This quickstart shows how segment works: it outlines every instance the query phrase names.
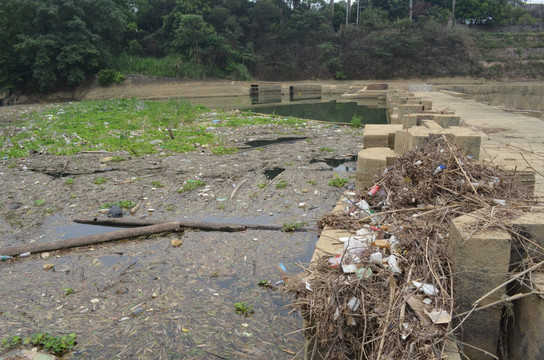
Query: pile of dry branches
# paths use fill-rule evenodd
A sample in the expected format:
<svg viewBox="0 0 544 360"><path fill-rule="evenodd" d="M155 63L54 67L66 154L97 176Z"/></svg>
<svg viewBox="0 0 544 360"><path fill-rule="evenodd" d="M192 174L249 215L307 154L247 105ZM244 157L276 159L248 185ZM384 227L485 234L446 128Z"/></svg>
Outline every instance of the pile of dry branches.
<svg viewBox="0 0 544 360"><path fill-rule="evenodd" d="M323 258L300 275L291 277L286 283L285 290L296 295L293 305L311 325L306 329L314 358L339 359L444 359L448 340L454 334L450 320L456 316L453 302L451 268L446 255L450 219L484 208L491 210L492 217L482 219L482 226L506 226L504 221L533 205L532 200L516 182L514 176L466 156L465 152L444 137L431 140L426 146L400 156L394 166L375 179L378 187L373 195L367 193L345 197L346 211L341 215L329 215L321 219L321 226L327 225L357 231L352 237L341 239L344 245L337 255ZM532 264L525 262L526 267Z"/></svg>

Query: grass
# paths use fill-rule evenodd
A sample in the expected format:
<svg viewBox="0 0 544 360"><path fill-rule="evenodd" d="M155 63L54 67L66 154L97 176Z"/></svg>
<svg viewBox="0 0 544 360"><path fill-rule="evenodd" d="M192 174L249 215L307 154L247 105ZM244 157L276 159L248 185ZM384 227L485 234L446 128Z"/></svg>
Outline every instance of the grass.
<svg viewBox="0 0 544 360"><path fill-rule="evenodd" d="M284 232L292 232L303 227L303 226L307 225L307 222L303 221L300 221L298 222L284 223L283 222L281 231Z"/></svg>
<svg viewBox="0 0 544 360"><path fill-rule="evenodd" d="M223 155L236 153L240 151L241 150L235 147L231 147L217 146L211 150L212 153L216 155Z"/></svg>
<svg viewBox="0 0 544 360"><path fill-rule="evenodd" d="M111 162L119 162L126 161L127 159L121 156L114 156L113 158L112 156Z"/></svg>
<svg viewBox="0 0 544 360"><path fill-rule="evenodd" d="M204 186L207 184L201 180L187 180L185 185L181 187L181 188L177 190L179 194L180 193L187 192L193 190L198 187Z"/></svg>
<svg viewBox="0 0 544 360"><path fill-rule="evenodd" d="M319 150L322 152L334 152L335 150L334 148L326 147L321 147Z"/></svg>
<svg viewBox="0 0 544 360"><path fill-rule="evenodd" d="M306 182L311 185L316 185L317 184L315 180L311 179Z"/></svg>
<svg viewBox="0 0 544 360"><path fill-rule="evenodd" d="M53 155L72 155L84 151L95 151L126 152L134 155L183 153L197 150L197 145L217 145L211 150L213 154L221 155L239 152L237 148L228 146L226 141L221 142L221 134L215 135L213 131L207 131L205 127L199 125L197 120L209 110L202 106L194 106L183 100L177 99L162 102L156 101L144 101L136 99L117 99L102 101L88 101L60 104L22 115L15 132L5 125L0 125L0 157L15 158L23 158L33 151L38 151ZM244 126L276 124L287 126L301 126L304 120L288 117L264 116L246 112L239 114L225 113L218 114L222 121L214 126L240 127ZM117 155L111 161L115 162L126 161L125 157ZM10 162L8 168L17 168L16 162ZM169 135L168 127L172 130L173 138Z"/></svg>
<svg viewBox="0 0 544 360"><path fill-rule="evenodd" d="M67 178L64 183L66 185L71 185L75 184L75 180L72 178Z"/></svg>
<svg viewBox="0 0 544 360"><path fill-rule="evenodd" d="M43 198L35 201L34 200L34 204L37 206L40 206L44 204L45 200Z"/></svg>
<svg viewBox="0 0 544 360"><path fill-rule="evenodd" d="M348 179L341 177L336 174L335 173L335 178L334 178L328 182L328 185L339 188L344 187L349 181Z"/></svg>
<svg viewBox="0 0 544 360"><path fill-rule="evenodd" d="M284 180L279 180L276 184L276 186L275 184L276 189L282 189L287 187L287 182Z"/></svg>
<svg viewBox="0 0 544 360"><path fill-rule="evenodd" d="M251 125L257 125L276 124L292 126L301 126L304 122L303 120L291 117L285 118L272 115L264 117L265 116L256 116L252 114L247 114L244 116L231 116L224 119L224 121L219 126L236 127Z"/></svg>
<svg viewBox="0 0 544 360"><path fill-rule="evenodd" d="M243 315L247 317L254 313L254 309L252 305L249 305L249 306L244 302L238 302L234 304L235 312L235 313L239 315Z"/></svg>
<svg viewBox="0 0 544 360"><path fill-rule="evenodd" d="M183 153L197 150L197 145L218 145L211 150L213 154L221 155L235 153L238 149L221 142L221 134L215 135L213 131L206 131L206 127L198 126L197 120L209 110L202 106L194 106L183 100L177 99L162 102L156 101L144 101L136 99L116 99L103 101L88 101L60 104L22 115L15 132L5 125L0 125L0 157L15 158L23 158L33 151L39 151L54 155L72 155L84 151L95 151L126 152L138 156L161 153ZM220 113L221 123L213 126L242 127L240 126L278 124L286 126L299 126L304 122L299 119L257 115L245 112L240 114ZM126 161L124 156L113 156L112 162ZM16 162L10 162L8 168L17 168ZM173 138L169 135L168 127L172 130Z"/></svg>
<svg viewBox="0 0 544 360"><path fill-rule="evenodd" d="M65 295L66 296L67 296L71 295L75 293L74 289L70 287L66 287L62 289Z"/></svg>
<svg viewBox="0 0 544 360"><path fill-rule="evenodd" d="M195 150L195 144L210 144L215 142L214 135L194 125L193 121L208 110L204 107L191 105L183 100L172 100L165 102L142 101L135 99L119 99L104 101L86 101L70 104L62 104L62 109L55 107L48 108L39 112L32 112L18 125L20 130L9 137L5 128L0 128L0 156L14 158L26 157L31 150L40 151L44 149L51 155L72 155L84 150L92 151L103 150L115 152L124 151L139 155L169 151L182 153ZM166 128L171 125L175 139L171 139ZM124 161L122 157L116 156L113 161Z"/></svg>
<svg viewBox="0 0 544 360"><path fill-rule="evenodd" d="M112 207L110 206L116 205L120 207L120 208L129 209L130 209L137 205L133 201L127 200L122 200L115 203L105 203L100 206L101 209L108 209Z"/></svg>
<svg viewBox="0 0 544 360"><path fill-rule="evenodd" d="M122 54L114 58L113 68L121 72L127 74L137 74L158 76L167 77L173 77L199 79L206 77L206 70L204 66L188 61L184 61L178 56L169 56L160 58L150 57L145 57L134 55Z"/></svg>
<svg viewBox="0 0 544 360"><path fill-rule="evenodd" d="M258 187L262 189L266 187L267 185L266 183L260 182L257 184Z"/></svg>
<svg viewBox="0 0 544 360"><path fill-rule="evenodd" d="M152 186L156 188L160 188L165 187L165 184L157 180L153 180L151 183Z"/></svg>
<svg viewBox="0 0 544 360"><path fill-rule="evenodd" d="M54 336L48 333L37 333L29 337L22 338L21 336L15 335L1 340L1 347L4 349L9 349L24 345L37 347L48 352L52 353L57 356L61 357L73 349L76 344L76 334L72 333L61 336Z"/></svg>
<svg viewBox="0 0 544 360"><path fill-rule="evenodd" d="M106 183L109 180L106 178L102 177L98 177L94 179L93 183L99 185Z"/></svg>

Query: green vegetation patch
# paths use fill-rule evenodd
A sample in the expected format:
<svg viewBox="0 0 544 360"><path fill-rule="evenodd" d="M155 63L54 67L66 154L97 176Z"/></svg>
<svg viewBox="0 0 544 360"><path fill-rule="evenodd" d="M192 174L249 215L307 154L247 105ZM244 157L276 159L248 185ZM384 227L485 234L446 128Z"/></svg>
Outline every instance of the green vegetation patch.
<svg viewBox="0 0 544 360"><path fill-rule="evenodd" d="M237 127L251 125L257 125L276 124L288 126L301 126L305 121L297 118L291 117L281 117L273 115L269 115L265 116L261 115L255 115L251 113L246 113L245 116L236 116L228 117L222 122L222 126L233 127Z"/></svg>
<svg viewBox="0 0 544 360"><path fill-rule="evenodd" d="M177 193L181 193L193 190L198 187L201 187L206 185L204 181L200 180L187 180L185 185L183 185L180 189L176 190L179 192Z"/></svg>
<svg viewBox="0 0 544 360"><path fill-rule="evenodd" d="M86 101L49 108L28 114L15 130L0 125L0 156L5 157L18 158L27 156L30 151L42 151L56 155L71 155L85 150L90 151L103 150L115 152L124 151L139 155L169 151L182 153L195 150L195 144L209 144L215 142L215 136L193 124L194 120L208 109L201 106L193 106L182 100L172 100L165 102L143 101L135 99L121 99L105 101ZM172 130L173 138L169 135L168 127Z"/></svg>
<svg viewBox="0 0 544 360"><path fill-rule="evenodd" d="M292 232L305 226L306 224L307 226L307 222L303 221L297 221L299 222L284 223L283 222L281 231L284 232Z"/></svg>
<svg viewBox="0 0 544 360"><path fill-rule="evenodd" d="M21 121L15 129L0 124L0 157L19 158L27 156L33 150L55 155L71 155L84 151L95 151L102 150L114 152L124 151L137 156L160 153L183 153L196 150L198 145L218 144L220 139L211 131L206 131L206 127L198 126L197 119L208 111L204 106L192 106L187 102L179 99L163 102L132 99L119 99L106 101L85 101L77 103L64 104L28 114ZM222 126L234 127L267 124L299 125L302 121L294 118L281 118L273 116L259 116L252 113L233 115L220 114L223 119ZM220 145L211 149L212 154L220 155L238 152L238 148ZM110 161L115 162L126 161L123 156L116 156ZM14 168L17 163L10 163Z"/></svg>
<svg viewBox="0 0 544 360"><path fill-rule="evenodd" d="M335 177L331 180L328 183L328 185L339 188L343 187L350 181L346 178L340 177L339 175L335 174Z"/></svg>
<svg viewBox="0 0 544 360"><path fill-rule="evenodd" d="M24 345L34 346L60 357L72 350L77 343L76 340L76 334L72 333L61 336L54 336L48 333L37 333L29 337L22 338L21 336L15 335L1 340L1 345L2 349L9 349Z"/></svg>
<svg viewBox="0 0 544 360"><path fill-rule="evenodd" d="M231 147L217 146L211 150L212 153L216 155L223 155L236 153L240 151L241 150L235 147Z"/></svg>
<svg viewBox="0 0 544 360"><path fill-rule="evenodd" d="M120 207L121 208L129 209L133 208L136 204L132 201L128 200L123 200L113 203L105 203L100 206L101 209L108 209L112 207L110 206L116 205Z"/></svg>
<svg viewBox="0 0 544 360"><path fill-rule="evenodd" d="M239 315L243 315L243 316L247 317L254 313L254 309L253 305L248 305L244 302L238 302L234 304L235 313Z"/></svg>

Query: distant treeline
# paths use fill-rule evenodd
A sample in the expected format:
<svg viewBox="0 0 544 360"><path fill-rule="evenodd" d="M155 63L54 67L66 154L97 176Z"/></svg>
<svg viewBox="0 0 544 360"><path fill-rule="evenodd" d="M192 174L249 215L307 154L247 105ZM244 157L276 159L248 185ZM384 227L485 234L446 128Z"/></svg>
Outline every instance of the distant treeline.
<svg viewBox="0 0 544 360"><path fill-rule="evenodd" d="M536 21L529 12L518 6L519 0L457 0L455 10L451 0L414 0L412 10L408 0L369 0L335 2L320 0L35 0L0 0L0 90L46 91L78 85L89 75L98 73L103 82L122 81L124 72L187 78L223 78L247 80L253 77L265 80L395 78L470 74L478 69L467 50L463 32L457 31L451 22L493 25L516 23L525 24Z"/></svg>

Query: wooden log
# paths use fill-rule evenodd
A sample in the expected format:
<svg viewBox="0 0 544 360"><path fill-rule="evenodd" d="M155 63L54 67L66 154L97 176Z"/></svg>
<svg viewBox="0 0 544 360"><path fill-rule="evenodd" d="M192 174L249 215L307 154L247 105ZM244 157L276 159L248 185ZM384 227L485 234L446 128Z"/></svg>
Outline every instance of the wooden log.
<svg viewBox="0 0 544 360"><path fill-rule="evenodd" d="M0 255L16 256L25 253L37 253L91 245L99 243L130 238L135 237L165 232L176 231L180 229L180 222L165 222L163 223L140 227L120 230L106 233L79 237L47 243L36 243L25 245L9 247L0 250Z"/></svg>
<svg viewBox="0 0 544 360"><path fill-rule="evenodd" d="M137 227L153 225L161 223L161 221L151 220L138 220L119 218L76 218L73 222L85 224L106 226L125 227ZM227 224L203 222L197 222L183 221L179 223L181 228L186 228L197 229L207 231L213 231L236 232L246 230L246 226L242 225Z"/></svg>
<svg viewBox="0 0 544 360"><path fill-rule="evenodd" d="M266 230L282 230L285 226L273 225L251 224L239 224L217 223L193 221L179 221L180 227L190 229L197 229L205 231L221 231L230 232L243 231L247 229ZM88 218L75 218L73 222L86 224L107 226L126 227L133 227L153 225L159 223L158 221L150 220L136 220L120 218L103 218L92 217ZM311 232L317 230L310 228L302 227L300 228L296 228L295 231L306 231Z"/></svg>

